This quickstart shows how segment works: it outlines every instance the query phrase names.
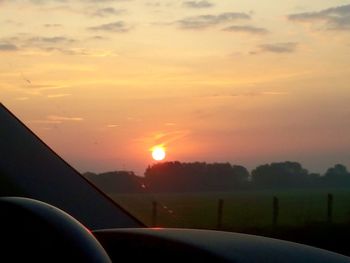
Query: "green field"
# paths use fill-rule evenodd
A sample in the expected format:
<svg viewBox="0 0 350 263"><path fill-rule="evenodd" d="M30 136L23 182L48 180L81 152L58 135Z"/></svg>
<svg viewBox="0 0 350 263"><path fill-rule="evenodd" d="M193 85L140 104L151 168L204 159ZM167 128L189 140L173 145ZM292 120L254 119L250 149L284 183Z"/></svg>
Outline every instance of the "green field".
<svg viewBox="0 0 350 263"><path fill-rule="evenodd" d="M327 194L332 193L334 198L332 213L332 221L335 223L350 223L350 190L328 189L322 190L258 191L227 193L185 193L153 194L149 193L145 194L109 194L115 201L147 225L152 227L152 201L157 201L157 226L166 227L216 229L218 220L218 199L224 199L222 222L222 229L268 228L272 226L273 202L273 195L279 198L279 207L278 226L295 227L299 227L327 222Z"/></svg>

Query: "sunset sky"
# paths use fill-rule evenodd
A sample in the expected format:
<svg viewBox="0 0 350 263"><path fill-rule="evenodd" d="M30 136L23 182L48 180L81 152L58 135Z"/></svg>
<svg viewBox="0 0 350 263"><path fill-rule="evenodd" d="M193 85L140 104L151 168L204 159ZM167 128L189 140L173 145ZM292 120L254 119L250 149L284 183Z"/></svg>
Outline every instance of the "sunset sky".
<svg viewBox="0 0 350 263"><path fill-rule="evenodd" d="M164 145L168 151L166 160L220 162L245 165L249 170L260 164L288 160L301 162L310 171L324 173L325 169L337 163L342 163L350 167L350 0L294 0L286 1L264 0L205 0L201 1L169 0L162 1L140 0L0 0L0 101L14 113L60 155L81 172L91 171L96 172L126 169L142 174L146 166L153 163L150 149L156 145Z"/></svg>

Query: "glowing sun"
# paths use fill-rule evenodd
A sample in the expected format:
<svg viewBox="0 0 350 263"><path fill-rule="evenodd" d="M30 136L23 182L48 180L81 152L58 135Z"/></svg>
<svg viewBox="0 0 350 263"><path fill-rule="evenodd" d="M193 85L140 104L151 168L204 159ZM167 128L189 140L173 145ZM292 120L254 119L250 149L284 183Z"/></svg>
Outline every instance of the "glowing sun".
<svg viewBox="0 0 350 263"><path fill-rule="evenodd" d="M164 159L166 156L165 148L162 146L156 146L152 148L152 156L154 160L159 161L164 160Z"/></svg>

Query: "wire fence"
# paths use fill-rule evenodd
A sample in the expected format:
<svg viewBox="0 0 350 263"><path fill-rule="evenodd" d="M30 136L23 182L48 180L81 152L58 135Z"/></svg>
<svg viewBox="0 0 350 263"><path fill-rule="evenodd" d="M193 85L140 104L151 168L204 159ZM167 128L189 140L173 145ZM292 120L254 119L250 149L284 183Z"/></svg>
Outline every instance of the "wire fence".
<svg viewBox="0 0 350 263"><path fill-rule="evenodd" d="M350 223L350 192L328 193L284 193L272 195L271 193L242 193L238 194L226 193L206 193L158 194L146 192L142 194L113 194L112 197L117 202L123 206L150 227L166 227L212 229L262 228L270 227L274 228L282 226L305 226L315 224L323 224Z"/></svg>

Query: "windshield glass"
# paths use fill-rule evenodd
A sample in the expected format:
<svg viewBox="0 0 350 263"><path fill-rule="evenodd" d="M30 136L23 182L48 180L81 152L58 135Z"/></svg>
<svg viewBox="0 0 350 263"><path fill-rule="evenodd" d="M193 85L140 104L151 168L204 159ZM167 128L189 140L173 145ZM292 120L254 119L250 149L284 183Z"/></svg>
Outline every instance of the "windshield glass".
<svg viewBox="0 0 350 263"><path fill-rule="evenodd" d="M163 1L141 0L26 0L20 1L0 0L2 32L0 39L0 88L1 102L12 111L49 146L93 183L148 226L203 228L262 234L312 244L319 241L294 237L295 230L309 231L314 237L330 224L342 232L349 221L350 181L349 167L350 137L350 0L337 0L247 1L205 0L196 1L174 0ZM322 244L325 248L336 249Z"/></svg>

